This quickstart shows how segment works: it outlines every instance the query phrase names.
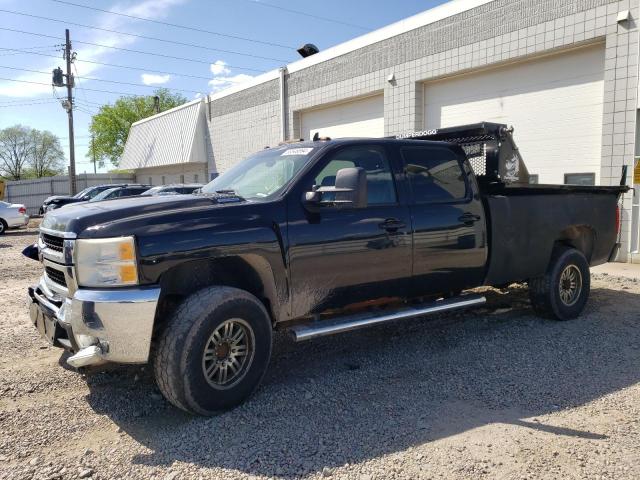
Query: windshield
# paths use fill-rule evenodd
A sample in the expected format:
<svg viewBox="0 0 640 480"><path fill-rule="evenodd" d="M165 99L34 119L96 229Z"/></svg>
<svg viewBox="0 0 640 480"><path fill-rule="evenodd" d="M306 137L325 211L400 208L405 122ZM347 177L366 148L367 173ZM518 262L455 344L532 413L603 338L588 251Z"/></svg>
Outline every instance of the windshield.
<svg viewBox="0 0 640 480"><path fill-rule="evenodd" d="M107 199L112 193L118 190L118 188L112 188L110 189L104 190L91 198L90 202L95 202Z"/></svg>
<svg viewBox="0 0 640 480"><path fill-rule="evenodd" d="M93 189L96 187L89 187L87 188L86 188L74 195L73 198L81 198L83 197Z"/></svg>
<svg viewBox="0 0 640 480"><path fill-rule="evenodd" d="M111 189L114 187L97 187L89 187L76 194L73 198L89 200L93 198L99 194L107 189Z"/></svg>
<svg viewBox="0 0 640 480"><path fill-rule="evenodd" d="M142 193L142 195L146 195L145 196L149 195L153 195L159 192L166 187L162 186L155 186L157 187L153 187Z"/></svg>
<svg viewBox="0 0 640 480"><path fill-rule="evenodd" d="M234 167L201 188L203 193L225 192L230 191L245 199L254 200L264 200L275 196L295 175L308 161L315 149L311 147L294 147L289 145L271 149L266 149L247 158Z"/></svg>

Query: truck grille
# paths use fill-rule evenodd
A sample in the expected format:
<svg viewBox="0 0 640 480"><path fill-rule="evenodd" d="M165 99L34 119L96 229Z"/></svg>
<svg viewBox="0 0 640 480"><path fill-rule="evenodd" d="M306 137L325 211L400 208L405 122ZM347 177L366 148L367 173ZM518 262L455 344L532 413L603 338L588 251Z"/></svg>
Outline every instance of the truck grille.
<svg viewBox="0 0 640 480"><path fill-rule="evenodd" d="M66 280L65 276L63 272L47 266L45 268L45 272L48 278L55 283L62 286L66 288L67 286Z"/></svg>
<svg viewBox="0 0 640 480"><path fill-rule="evenodd" d="M63 251L64 239L62 238L47 234L41 234L42 240L46 247L50 249L56 251L61 252Z"/></svg>

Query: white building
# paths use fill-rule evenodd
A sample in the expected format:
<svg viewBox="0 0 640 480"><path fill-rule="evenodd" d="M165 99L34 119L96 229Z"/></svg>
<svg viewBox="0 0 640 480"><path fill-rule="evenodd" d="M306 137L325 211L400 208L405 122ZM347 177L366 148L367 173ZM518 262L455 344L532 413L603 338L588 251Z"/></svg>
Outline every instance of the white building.
<svg viewBox="0 0 640 480"><path fill-rule="evenodd" d="M455 0L264 74L248 82L134 125L121 167L137 169L139 181L158 180L163 174L166 182L177 181L179 172L205 172L208 176L225 170L248 154L290 138L311 138L316 131L326 136L378 136L485 121L503 122L515 127L515 139L534 179L541 183L582 183L607 185L619 183L623 165L629 166L629 183L633 180L638 99L638 3L634 0ZM628 195L624 202L622 242L624 247L621 259L633 258L639 247L638 199ZM183 132L193 140L191 150L185 150ZM199 114L186 117L183 110L197 109Z"/></svg>
<svg viewBox="0 0 640 480"><path fill-rule="evenodd" d="M205 100L196 100L134 123L131 128L119 166L122 169L135 170L137 182L158 185L174 183L206 183L209 178L209 163L211 143L208 139L208 132L205 111Z"/></svg>

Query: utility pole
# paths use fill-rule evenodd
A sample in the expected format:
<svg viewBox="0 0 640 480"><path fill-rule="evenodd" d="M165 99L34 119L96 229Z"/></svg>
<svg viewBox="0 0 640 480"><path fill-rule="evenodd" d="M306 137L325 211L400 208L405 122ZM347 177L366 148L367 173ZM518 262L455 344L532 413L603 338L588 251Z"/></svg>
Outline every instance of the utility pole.
<svg viewBox="0 0 640 480"><path fill-rule="evenodd" d="M70 194L74 196L77 192L76 177L75 154L74 135L73 112L73 91L74 81L71 69L72 57L70 35L69 29L65 29L65 48L66 70L66 75L67 79L66 83L67 91L67 107L68 119L69 139L70 161L69 173L70 183Z"/></svg>

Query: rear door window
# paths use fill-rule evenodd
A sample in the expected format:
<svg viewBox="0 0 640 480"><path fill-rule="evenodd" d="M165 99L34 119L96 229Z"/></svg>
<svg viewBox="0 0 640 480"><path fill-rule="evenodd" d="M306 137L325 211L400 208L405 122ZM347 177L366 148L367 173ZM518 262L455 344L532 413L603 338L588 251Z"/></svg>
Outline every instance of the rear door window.
<svg viewBox="0 0 640 480"><path fill-rule="evenodd" d="M435 147L402 147L401 151L404 162L405 172L410 184L415 203L445 203L465 199L467 195L467 182L458 156L450 149Z"/></svg>

